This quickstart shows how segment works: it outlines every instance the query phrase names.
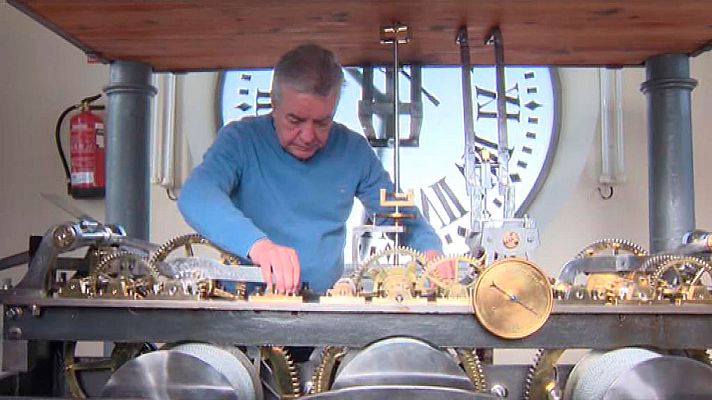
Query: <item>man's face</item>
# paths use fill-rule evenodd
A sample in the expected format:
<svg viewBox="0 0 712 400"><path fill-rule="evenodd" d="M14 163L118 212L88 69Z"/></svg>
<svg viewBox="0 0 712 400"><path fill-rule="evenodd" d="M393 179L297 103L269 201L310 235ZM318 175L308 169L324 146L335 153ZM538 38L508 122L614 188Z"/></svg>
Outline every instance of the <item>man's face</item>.
<svg viewBox="0 0 712 400"><path fill-rule="evenodd" d="M274 106L273 115L275 127L280 144L288 153L301 160L306 160L310 158L320 149L326 145L338 97L336 91L324 97L310 94L300 93L288 85L282 85L281 90L281 100Z"/></svg>

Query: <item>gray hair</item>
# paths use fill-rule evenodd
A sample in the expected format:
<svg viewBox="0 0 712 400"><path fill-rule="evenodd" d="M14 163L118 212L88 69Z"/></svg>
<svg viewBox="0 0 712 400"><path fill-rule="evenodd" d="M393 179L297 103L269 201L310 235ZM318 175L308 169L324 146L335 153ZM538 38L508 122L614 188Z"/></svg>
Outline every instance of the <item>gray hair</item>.
<svg viewBox="0 0 712 400"><path fill-rule="evenodd" d="M335 90L338 98L344 79L342 68L331 51L315 44L303 44L284 54L280 59L274 69L272 84L271 100L274 106L281 100L281 85L288 85L297 90L297 92L322 96L327 96Z"/></svg>

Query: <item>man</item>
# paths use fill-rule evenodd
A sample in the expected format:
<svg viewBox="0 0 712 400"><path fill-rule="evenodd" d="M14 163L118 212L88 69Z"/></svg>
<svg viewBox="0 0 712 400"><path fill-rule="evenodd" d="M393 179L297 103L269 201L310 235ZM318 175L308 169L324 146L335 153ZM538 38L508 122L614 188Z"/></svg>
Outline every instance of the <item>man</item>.
<svg viewBox="0 0 712 400"><path fill-rule="evenodd" d="M274 70L272 89L273 112L269 115L246 118L225 126L183 187L178 202L179 208L186 220L194 229L219 246L242 257L248 257L262 269L262 275L269 288L274 281L279 292L296 293L301 282L308 282L315 292L323 292L342 276L343 268L343 251L345 240L345 223L350 213L355 196L360 199L369 213L388 212L379 206L379 189L384 188L393 192L393 184L366 140L360 135L333 121L343 81L343 73L332 52L311 43L298 47L282 56ZM440 239L416 209L417 218L406 222L406 233L401 235L404 243L424 252L431 258L441 252Z"/></svg>

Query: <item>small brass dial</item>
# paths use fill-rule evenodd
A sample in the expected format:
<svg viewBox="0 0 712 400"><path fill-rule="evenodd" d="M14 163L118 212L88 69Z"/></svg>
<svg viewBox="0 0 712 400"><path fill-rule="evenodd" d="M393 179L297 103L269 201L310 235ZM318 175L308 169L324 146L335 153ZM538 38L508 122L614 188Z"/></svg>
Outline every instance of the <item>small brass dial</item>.
<svg viewBox="0 0 712 400"><path fill-rule="evenodd" d="M550 280L536 265L527 260L519 258L505 258L492 264L481 273L475 285L472 300L475 314L482 325L494 335L508 339L519 339L529 336L543 326L550 314L553 306L553 295Z"/></svg>

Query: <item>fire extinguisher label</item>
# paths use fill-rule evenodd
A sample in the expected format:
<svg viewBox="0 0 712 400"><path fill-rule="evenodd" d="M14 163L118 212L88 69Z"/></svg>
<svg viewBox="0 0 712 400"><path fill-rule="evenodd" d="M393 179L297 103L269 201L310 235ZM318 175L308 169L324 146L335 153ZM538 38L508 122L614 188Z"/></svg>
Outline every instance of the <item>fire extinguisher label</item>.
<svg viewBox="0 0 712 400"><path fill-rule="evenodd" d="M71 172L71 185L90 185L94 184L94 172Z"/></svg>

